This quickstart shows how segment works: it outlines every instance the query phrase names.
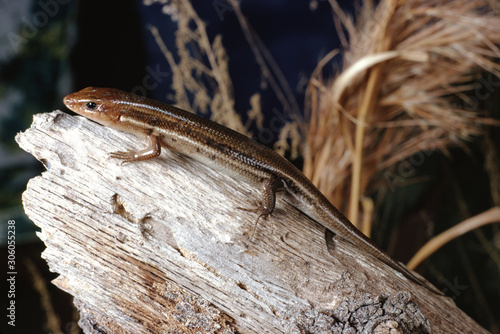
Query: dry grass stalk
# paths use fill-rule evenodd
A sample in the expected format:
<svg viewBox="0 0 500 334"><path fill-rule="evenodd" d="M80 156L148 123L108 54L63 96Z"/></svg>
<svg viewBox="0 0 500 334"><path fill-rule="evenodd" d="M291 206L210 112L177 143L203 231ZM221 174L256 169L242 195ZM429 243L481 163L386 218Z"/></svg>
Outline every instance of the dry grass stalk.
<svg viewBox="0 0 500 334"><path fill-rule="evenodd" d="M493 61L500 59L500 17L490 8L486 0L410 0L406 1L386 0L373 10L371 6L364 7L356 25L341 12L339 16L350 37L350 43L344 56L343 72L332 82L323 82L320 69L312 79L309 88L311 124L308 132L304 171L331 201L345 212L348 207L352 221L358 223L358 205L360 198L377 190L389 189L391 180L384 180L382 172L422 151L444 150L451 145L458 145L484 132L484 124L495 123L490 119L482 117L476 109L475 102L464 93L478 87L477 78L480 72L487 72L499 77L500 66ZM354 194L349 203L345 199L349 198L348 194ZM337 5L331 0L334 9L338 11Z"/></svg>
<svg viewBox="0 0 500 334"><path fill-rule="evenodd" d="M247 112L248 120L244 126L239 116L235 111L231 80L228 71L228 59L223 45L221 36L217 35L211 44L206 31L205 25L188 1L174 0L144 0L145 5L159 3L163 5L163 12L179 23L176 33L176 43L177 49L175 53L179 61L164 43L156 27L150 26L150 30L171 68L173 73L173 82L172 87L176 94L172 98L179 107L196 112L206 113L209 109L212 113L212 120L229 127L241 133L251 136L248 129L253 121L258 129L264 128L260 102L260 94L256 93L250 97L251 110ZM282 103L285 111L291 113L296 120L284 126L274 147L282 155L289 151L293 160L299 155L304 129L300 111L292 91L280 69L259 37L253 30L241 11L238 1L228 0L231 5L261 69L263 77Z"/></svg>
<svg viewBox="0 0 500 334"><path fill-rule="evenodd" d="M294 118L294 122L287 123L280 132L278 140L275 143L274 148L280 155L285 155L285 152L289 151L292 159L296 159L299 155L299 151L302 145L301 138L305 130L303 118L299 107L291 88L289 86L287 80L266 46L255 32L242 12L238 1L234 0L228 0L231 5L254 56L261 70L263 78L276 95L276 96L282 104L284 111Z"/></svg>
<svg viewBox="0 0 500 334"><path fill-rule="evenodd" d="M444 245L450 241L462 235L487 224L498 223L500 215L500 207L494 207L473 217L469 218L438 235L425 244L412 258L407 265L408 268L414 270L422 261L426 259Z"/></svg>
<svg viewBox="0 0 500 334"><path fill-rule="evenodd" d="M222 43L222 37L218 34L211 43L208 37L204 23L194 10L189 1L175 0L165 2L160 0L164 5L164 12L179 24L176 33L176 54L179 61L168 49L161 37L156 27L148 27L170 66L173 73L173 82L172 87L176 93L173 99L179 107L196 112L206 113L210 110L212 114L212 120L225 125L241 133L249 135L248 131L235 111L234 106L233 89L228 70L228 59ZM260 113L260 106L256 97L251 105L253 109L249 113L250 117L258 118ZM145 4L148 5L158 1L145 0Z"/></svg>
<svg viewBox="0 0 500 334"><path fill-rule="evenodd" d="M33 280L33 288L39 293L41 302L42 309L45 311L46 321L44 328L45 331L56 334L60 334L64 333L60 330L61 326L61 322L59 318L54 309L54 306L50 296L46 281L32 260L28 259L24 259L24 263L30 275Z"/></svg>

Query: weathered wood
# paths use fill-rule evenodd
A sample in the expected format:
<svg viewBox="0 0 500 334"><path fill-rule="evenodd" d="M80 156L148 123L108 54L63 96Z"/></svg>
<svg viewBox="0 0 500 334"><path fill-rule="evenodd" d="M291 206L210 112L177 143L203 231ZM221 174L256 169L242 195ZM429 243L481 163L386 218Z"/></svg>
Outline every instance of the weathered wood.
<svg viewBox="0 0 500 334"><path fill-rule="evenodd" d="M26 213L41 229L39 236L48 247L43 254L51 270L61 275L53 283L73 295L81 316L80 325L86 333L158 333L162 332L273 333L415 332L428 333L487 332L455 306L451 299L437 296L409 281L373 257L340 240L336 240L334 248L326 249L324 228L288 204L292 201L280 193L275 214L259 223L253 240L249 240L257 215L237 208L252 208L259 199L260 190L172 152L165 152L156 160L122 165L107 156L112 151L142 148L145 144L139 138L100 126L85 119L56 112L35 115L32 127L16 137L20 146L45 164L47 171L30 181L23 198Z"/></svg>

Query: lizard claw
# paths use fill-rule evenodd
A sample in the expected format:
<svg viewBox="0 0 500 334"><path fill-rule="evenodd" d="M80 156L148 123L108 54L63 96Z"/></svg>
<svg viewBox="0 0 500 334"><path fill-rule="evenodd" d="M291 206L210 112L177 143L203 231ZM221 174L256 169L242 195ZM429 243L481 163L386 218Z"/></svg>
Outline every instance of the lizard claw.
<svg viewBox="0 0 500 334"><path fill-rule="evenodd" d="M252 208L247 208L237 207L237 209L249 212L257 213L259 214L254 224L252 231L251 238L250 238L253 243L253 241L258 223L261 218L265 218L270 214L269 210L261 206L260 207Z"/></svg>

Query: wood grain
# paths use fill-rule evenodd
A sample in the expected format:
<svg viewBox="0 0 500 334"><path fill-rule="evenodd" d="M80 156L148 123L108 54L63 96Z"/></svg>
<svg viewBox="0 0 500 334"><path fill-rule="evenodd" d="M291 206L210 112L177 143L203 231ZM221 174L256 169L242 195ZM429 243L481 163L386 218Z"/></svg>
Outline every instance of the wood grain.
<svg viewBox="0 0 500 334"><path fill-rule="evenodd" d="M86 333L157 333L164 332L197 333L345 333L349 332L418 333L487 332L455 306L450 298L437 296L409 281L375 258L340 240L325 247L325 229L293 207L293 200L280 193L276 211L270 218L259 221L253 241L249 238L257 215L237 208L251 208L259 201L260 190L172 152L165 152L156 160L122 165L107 156L111 152L145 147L145 143L131 135L103 127L85 119L55 112L35 115L32 127L15 138L20 146L45 164L47 171L30 181L23 198L26 213L41 229L39 236L48 247L43 254L51 270L60 274L53 284L73 295L81 316L79 324Z"/></svg>

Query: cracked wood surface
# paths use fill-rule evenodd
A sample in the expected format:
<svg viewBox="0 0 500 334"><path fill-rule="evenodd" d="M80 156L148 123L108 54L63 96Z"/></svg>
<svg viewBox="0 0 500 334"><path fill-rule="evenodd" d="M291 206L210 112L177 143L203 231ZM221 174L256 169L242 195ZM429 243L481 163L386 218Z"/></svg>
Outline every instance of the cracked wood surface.
<svg viewBox="0 0 500 334"><path fill-rule="evenodd" d="M48 247L43 254L53 272L60 273L54 284L73 295L81 316L80 325L86 333L208 332L213 333L317 333L362 331L436 333L464 332L485 333L487 332L457 308L451 299L435 295L409 281L375 258L340 240L335 240L335 247L325 247L325 229L294 208L291 199L279 192L276 211L270 218L259 221L254 239L249 239L257 215L236 208L252 208L259 201L260 190L165 149L156 160L122 165L107 156L111 151L144 148L145 143L131 135L103 127L85 119L56 111L51 113L35 115L32 127L15 138L22 147L46 165L47 171L30 181L23 198L26 213L41 229L39 236Z"/></svg>

